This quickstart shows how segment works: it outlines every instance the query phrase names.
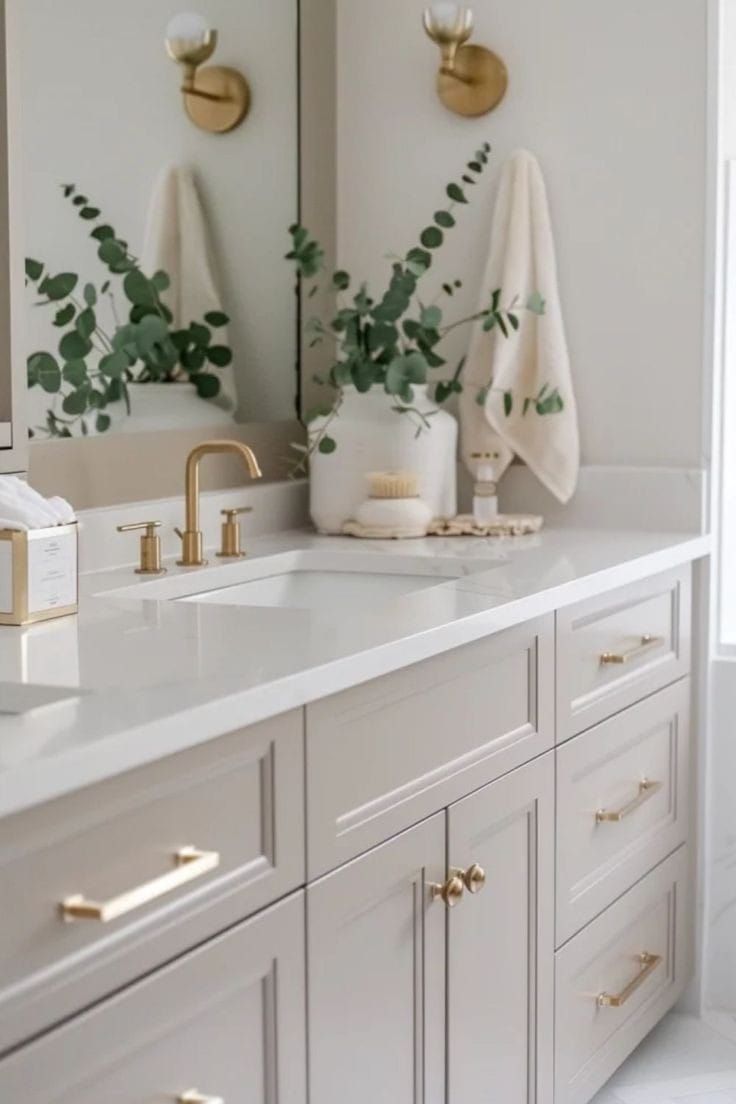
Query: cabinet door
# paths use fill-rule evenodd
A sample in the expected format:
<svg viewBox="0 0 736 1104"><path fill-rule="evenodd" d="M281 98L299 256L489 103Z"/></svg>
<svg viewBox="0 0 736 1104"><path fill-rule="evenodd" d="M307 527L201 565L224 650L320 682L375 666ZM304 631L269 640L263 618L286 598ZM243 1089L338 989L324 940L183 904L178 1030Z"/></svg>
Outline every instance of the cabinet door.
<svg viewBox="0 0 736 1104"><path fill-rule="evenodd" d="M0 1100L25 1104L173 1104L202 1098L234 1104L306 1104L306 1081L304 970L304 897L300 892L180 959L0 1062Z"/></svg>
<svg viewBox="0 0 736 1104"><path fill-rule="evenodd" d="M308 938L309 1074L311 1101L326 1104L444 1104L445 905L439 900L432 901L431 884L445 881L445 816L442 812L307 888Z"/></svg>
<svg viewBox="0 0 736 1104"><path fill-rule="evenodd" d="M554 759L548 755L473 794L449 809L449 864L466 872L466 879L478 892L468 892L449 914L448 959L448 1104L488 1104L488 1100L516 1104L547 1104L552 1098L552 1079L554 856Z"/></svg>

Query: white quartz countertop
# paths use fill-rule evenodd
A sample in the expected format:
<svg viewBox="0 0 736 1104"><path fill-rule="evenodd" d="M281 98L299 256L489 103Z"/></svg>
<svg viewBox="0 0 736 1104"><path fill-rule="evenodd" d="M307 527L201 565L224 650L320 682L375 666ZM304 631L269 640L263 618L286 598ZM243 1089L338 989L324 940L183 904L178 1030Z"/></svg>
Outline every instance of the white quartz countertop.
<svg viewBox="0 0 736 1104"><path fill-rule="evenodd" d="M226 606L145 598L156 585L138 580L131 568L82 576L79 616L22 629L0 628L0 816L5 816L478 639L540 615L708 555L711 541L699 535L567 530L548 530L537 536L504 540L447 539L401 542L360 542L293 532L249 542L250 559L287 551L310 550L331 556L346 551L378 557L404 555L472 562L472 573L349 614L337 605L316 611ZM23 712L17 683L35 687L59 687L73 692L62 700ZM227 584L224 566L188 570L188 578L202 571L202 591ZM170 564L169 579L181 570Z"/></svg>

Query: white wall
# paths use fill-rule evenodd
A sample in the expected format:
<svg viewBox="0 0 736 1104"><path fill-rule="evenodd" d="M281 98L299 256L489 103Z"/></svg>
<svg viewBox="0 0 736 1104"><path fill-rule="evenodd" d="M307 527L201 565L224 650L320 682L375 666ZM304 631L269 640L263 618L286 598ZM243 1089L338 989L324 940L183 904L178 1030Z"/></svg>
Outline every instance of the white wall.
<svg viewBox="0 0 736 1104"><path fill-rule="evenodd" d="M210 218L226 308L234 321L230 331L243 421L292 418L296 387L296 304L293 273L282 258L288 249L288 226L295 220L297 208L297 0L204 0L196 5L220 31L220 46L212 62L242 68L251 83L254 98L251 114L242 126L227 136L212 136L195 128L185 115L179 94L180 74L165 53L163 41L168 19L183 8L180 0L11 0L20 40L8 44L21 63L22 145L24 161L24 213L28 254L48 261L53 269L103 273L82 225L61 197L60 182L77 182L136 251L140 249L151 187L160 169L170 163L187 163L195 168ZM54 335L48 327L48 314L36 312L29 327L29 348L45 348Z"/></svg>
<svg viewBox="0 0 736 1104"><path fill-rule="evenodd" d="M577 0L475 0L476 40L497 50L507 62L511 83L507 99L495 113L475 122L447 113L433 94L437 52L420 28L422 0L339 0L338 148L339 194L338 245L341 264L376 282L387 271L382 255L406 250L441 203L445 187L483 139L494 145L494 172L512 150L525 145L539 156L547 178L557 236L562 287L581 414L584 461L590 464L697 466L702 463L703 317L706 180L706 4L700 0L619 0L614 4ZM487 183L478 188L438 266L443 276L466 280L465 307L473 307L488 247L492 192Z"/></svg>

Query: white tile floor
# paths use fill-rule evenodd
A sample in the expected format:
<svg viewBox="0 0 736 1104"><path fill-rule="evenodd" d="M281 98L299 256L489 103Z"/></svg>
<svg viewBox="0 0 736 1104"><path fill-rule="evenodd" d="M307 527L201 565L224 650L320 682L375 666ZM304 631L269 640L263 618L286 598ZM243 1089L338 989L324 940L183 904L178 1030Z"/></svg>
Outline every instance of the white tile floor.
<svg viewBox="0 0 736 1104"><path fill-rule="evenodd" d="M596 1097L593 1104L736 1104L736 1043L694 1017L673 1013L665 1019L641 1045L601 1092Z"/></svg>

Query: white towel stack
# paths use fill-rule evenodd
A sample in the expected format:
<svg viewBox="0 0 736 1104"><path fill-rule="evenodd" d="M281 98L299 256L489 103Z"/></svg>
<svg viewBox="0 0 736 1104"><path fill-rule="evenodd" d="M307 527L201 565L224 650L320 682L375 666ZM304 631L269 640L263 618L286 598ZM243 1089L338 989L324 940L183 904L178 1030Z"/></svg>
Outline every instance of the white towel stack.
<svg viewBox="0 0 736 1104"><path fill-rule="evenodd" d="M517 296L523 306L533 293L539 293L547 305L543 316L519 310L520 329L507 340L496 330L486 333L479 322L474 330L464 374L464 392L461 398L462 452L469 470L474 473L473 453L496 453L495 476L498 480L517 454L560 502L568 502L576 489L580 460L577 410L559 293L554 242L546 190L540 167L533 155L523 150L512 156L502 173L493 223L490 256L481 294L480 309L487 308L493 290L502 288L505 306ZM532 404L524 413L525 399L537 397L545 386L547 395L557 389L565 406L561 412L539 415ZM504 392L512 392L515 401L509 417L504 407ZM493 387L480 407L477 396L493 379Z"/></svg>
<svg viewBox="0 0 736 1104"><path fill-rule="evenodd" d="M73 523L76 519L75 514L70 504L60 497L44 498L24 481L16 476L1 476L0 481L0 528L16 531L25 531L48 528Z"/></svg>

